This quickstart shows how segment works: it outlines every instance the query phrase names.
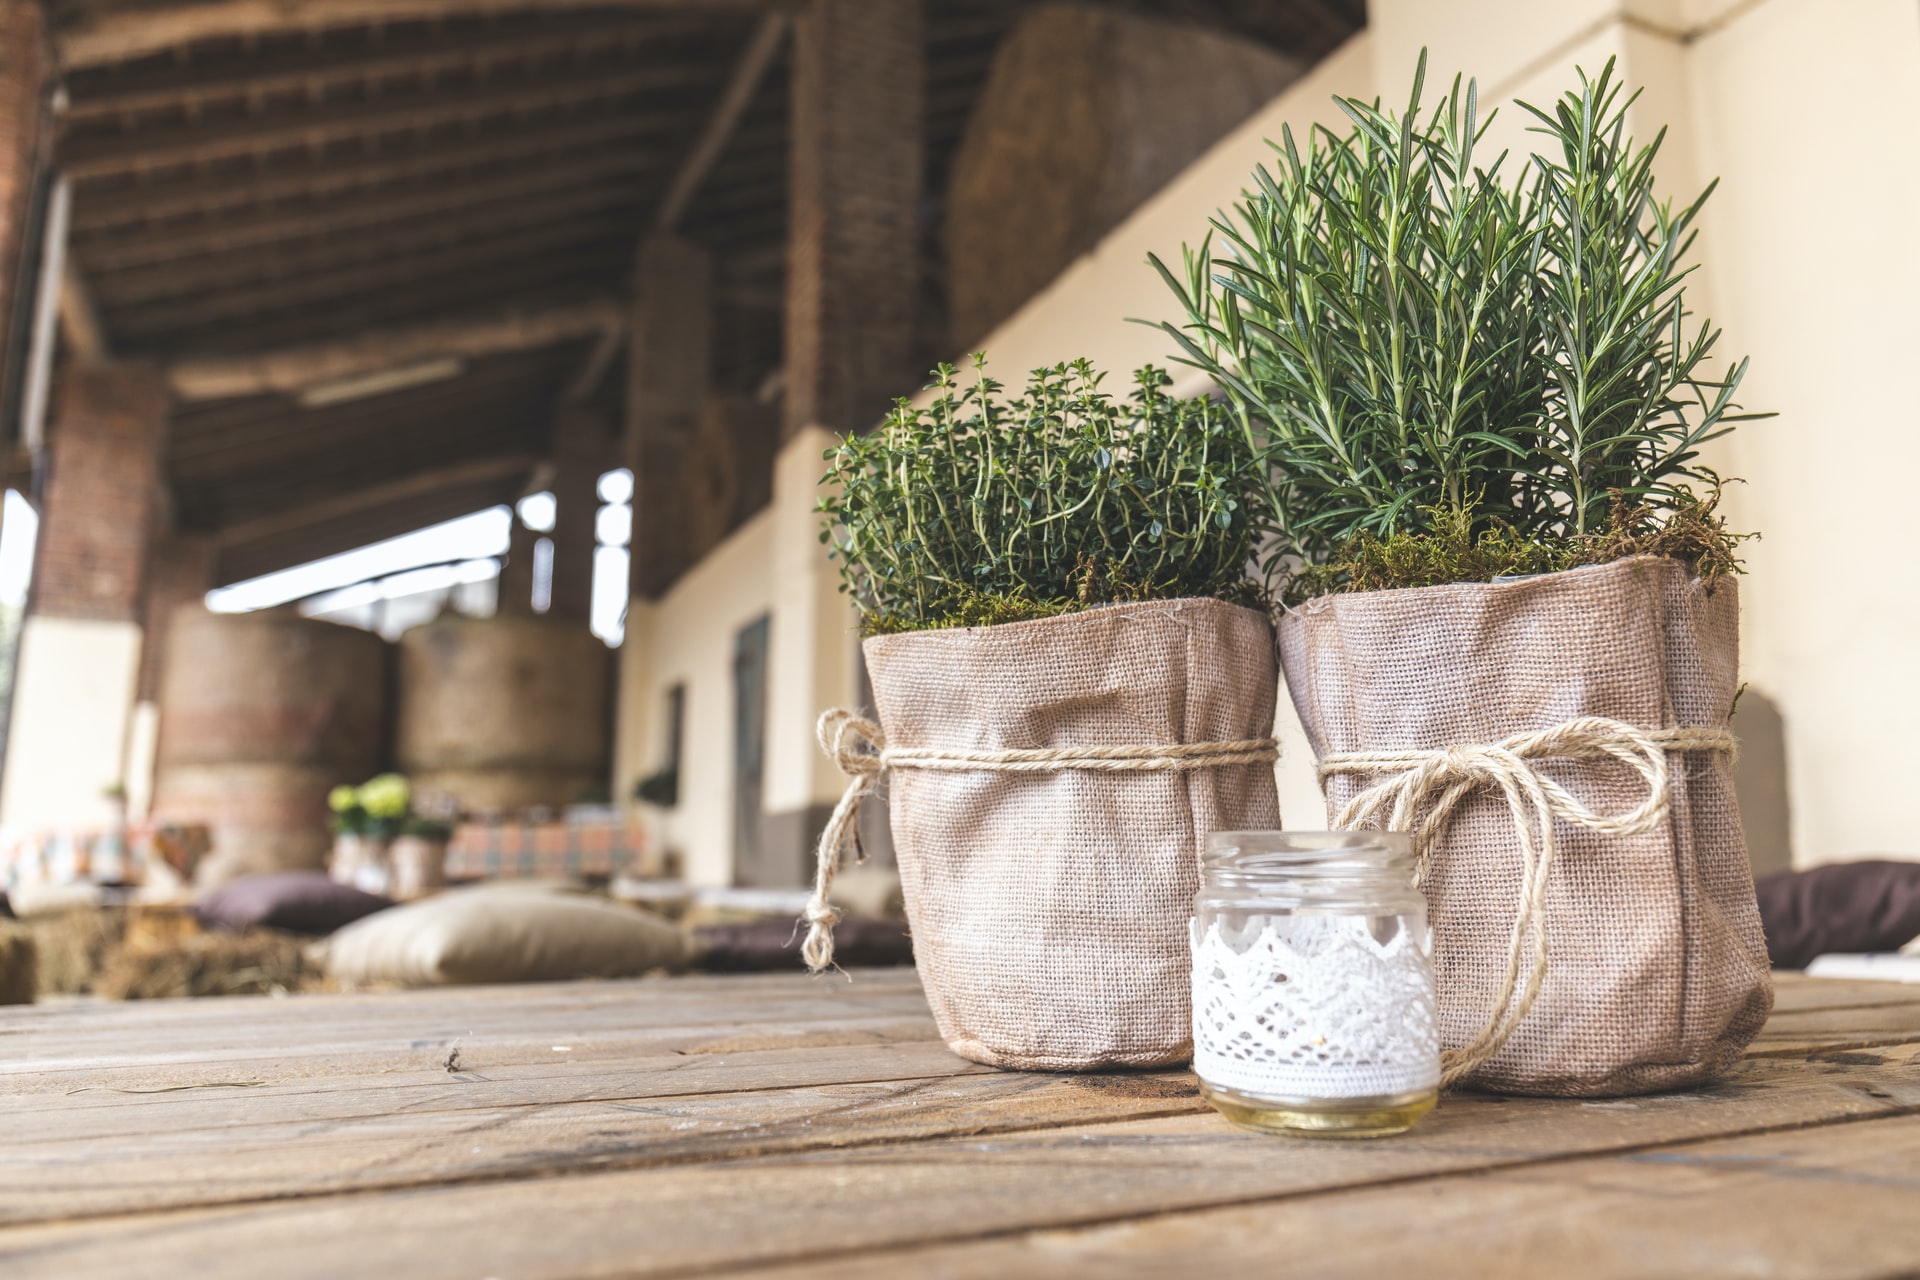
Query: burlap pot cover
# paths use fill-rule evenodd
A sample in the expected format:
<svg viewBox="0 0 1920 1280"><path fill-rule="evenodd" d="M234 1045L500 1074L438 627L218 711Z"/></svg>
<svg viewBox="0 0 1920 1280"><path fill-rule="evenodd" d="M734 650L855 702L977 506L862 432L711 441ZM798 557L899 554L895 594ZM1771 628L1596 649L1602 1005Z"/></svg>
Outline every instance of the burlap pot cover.
<svg viewBox="0 0 1920 1280"><path fill-rule="evenodd" d="M1470 584L1324 596L1282 617L1278 641L1289 688L1316 755L1487 744L1593 715L1648 728L1726 728L1738 686L1738 603L1733 579L1706 587L1678 561L1643 557L1501 584ZM1667 752L1672 801L1665 821L1638 836L1605 836L1559 821L1553 829L1559 852L1546 880L1548 968L1537 999L1501 1050L1464 1079L1471 1086L1521 1093L1597 1097L1690 1085L1726 1072L1763 1025L1773 993L1727 753ZM1454 1050L1472 1041L1495 1011L1521 888L1521 853L1515 821L1497 787L1469 791L1433 848L1427 878L1443 1043ZM1546 759L1534 767L1596 811L1618 814L1646 799L1645 781L1616 759ZM1339 774L1325 778L1330 816L1377 778Z"/></svg>
<svg viewBox="0 0 1920 1280"><path fill-rule="evenodd" d="M956 1054L988 1065L1037 1071L1162 1066L1191 1056L1189 921L1205 837L1216 829L1273 828L1279 820L1271 763L1177 771L1102 772L1074 769L1042 773L893 769L888 776L892 829L917 966L940 1033ZM1181 600L1109 607L1032 622L872 637L864 643L877 709L889 746L960 751L1189 744L1268 738L1273 727L1277 677L1270 627L1262 613L1212 600Z"/></svg>

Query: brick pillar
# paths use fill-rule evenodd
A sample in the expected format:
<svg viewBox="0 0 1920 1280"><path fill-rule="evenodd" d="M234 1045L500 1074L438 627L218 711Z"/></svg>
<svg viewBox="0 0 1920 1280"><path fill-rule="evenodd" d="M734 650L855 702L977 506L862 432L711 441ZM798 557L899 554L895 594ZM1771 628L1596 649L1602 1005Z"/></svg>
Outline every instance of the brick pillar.
<svg viewBox="0 0 1920 1280"><path fill-rule="evenodd" d="M534 564L535 547L541 535L524 524L516 511L512 517L508 550L498 579L496 612L509 616L530 616L532 612L532 591L535 577Z"/></svg>
<svg viewBox="0 0 1920 1280"><path fill-rule="evenodd" d="M161 510L161 471L168 401L160 371L139 363L68 367L57 389L33 582L21 638L4 783L0 785L0 820L27 827L103 820L106 789L125 786L130 720L138 689L147 598L147 573L152 530Z"/></svg>
<svg viewBox="0 0 1920 1280"><path fill-rule="evenodd" d="M555 551L550 615L587 627L590 620L593 566L596 545L595 522L599 506L597 486L599 476L614 465L615 448L606 417L598 411L582 408L562 409L554 422L552 456L555 471L552 487L556 500L556 520L552 535Z"/></svg>
<svg viewBox="0 0 1920 1280"><path fill-rule="evenodd" d="M790 234L786 321L786 396L783 440L811 425L837 430L863 429L878 421L893 398L920 385L913 362L920 270L919 202L923 164L924 28L921 0L810 0L795 24L792 77Z"/></svg>
<svg viewBox="0 0 1920 1280"><path fill-rule="evenodd" d="M653 237L642 248L637 261L627 400L626 458L635 478L630 568L631 595L636 599L655 600L690 566L692 552L688 536L683 478L688 453L696 439L710 384L712 357L712 260L707 250L675 237Z"/></svg>
<svg viewBox="0 0 1920 1280"><path fill-rule="evenodd" d="M44 149L49 61L42 5L29 0L12 0L0 8L0 352L23 351L25 334L16 327L30 326L33 281L24 269L28 221L33 211L33 198ZM4 370L4 380L20 377L20 363L12 360Z"/></svg>
<svg viewBox="0 0 1920 1280"><path fill-rule="evenodd" d="M156 521L148 549L143 607L141 656L126 751L125 781L130 818L144 819L150 807L153 793L160 717L160 692L174 612L184 605L198 605L212 586L217 547L210 536L175 533L163 513Z"/></svg>
<svg viewBox="0 0 1920 1280"><path fill-rule="evenodd" d="M859 704L858 654L853 613L817 535L816 487L831 434L874 426L894 397L917 390L923 380L913 365L920 269L919 201L923 163L924 24L920 0L811 0L798 17L794 46L790 239L786 321L785 414L773 481L772 628L767 690L763 831L754 879L767 884L801 885L810 875L813 844L845 782L814 742L814 722L823 708Z"/></svg>

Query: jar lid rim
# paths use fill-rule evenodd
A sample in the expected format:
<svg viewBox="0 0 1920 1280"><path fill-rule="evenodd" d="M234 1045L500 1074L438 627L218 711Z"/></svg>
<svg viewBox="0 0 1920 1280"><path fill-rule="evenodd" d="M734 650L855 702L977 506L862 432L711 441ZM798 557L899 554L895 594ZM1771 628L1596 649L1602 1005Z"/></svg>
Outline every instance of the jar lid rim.
<svg viewBox="0 0 1920 1280"><path fill-rule="evenodd" d="M1285 867L1294 868L1327 867L1337 864L1350 868L1380 869L1411 861L1413 853L1410 837L1404 833L1369 831L1303 832L1295 831L1215 831L1208 836L1202 862L1209 867Z"/></svg>

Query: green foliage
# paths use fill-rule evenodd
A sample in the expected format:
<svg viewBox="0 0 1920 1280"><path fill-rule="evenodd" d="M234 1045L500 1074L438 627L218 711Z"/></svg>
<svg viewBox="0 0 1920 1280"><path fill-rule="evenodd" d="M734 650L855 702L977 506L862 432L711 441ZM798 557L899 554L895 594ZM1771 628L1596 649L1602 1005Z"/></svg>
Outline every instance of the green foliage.
<svg viewBox="0 0 1920 1280"><path fill-rule="evenodd" d="M1303 152L1288 130L1240 203L1220 216L1181 276L1152 260L1187 312L1184 324L1164 324L1192 364L1213 375L1270 467L1266 496L1279 534L1269 549L1275 562L1324 564L1362 538L1482 535L1545 546L1608 531L1616 494L1654 523L1692 501L1692 486L1717 483L1698 450L1742 418L1731 400L1747 362L1711 376L1706 366L1719 334L1706 322L1691 327L1681 262L1708 191L1678 210L1653 195L1653 166L1661 140L1639 147L1624 132L1627 106L1612 65L1545 111L1528 108L1549 145L1513 184L1500 178L1504 154L1482 165L1475 85L1458 81L1431 113L1421 113L1424 53L1404 115L1351 99L1336 99L1354 126L1345 136L1316 128Z"/></svg>
<svg viewBox="0 0 1920 1280"><path fill-rule="evenodd" d="M1580 535L1528 538L1501 522L1476 532L1465 512L1432 511L1426 514L1432 530L1421 534L1398 532L1383 538L1363 531L1324 563L1306 566L1291 577L1285 594L1290 604L1335 591L1363 591L1491 581L1498 577L1555 572L1642 554L1675 558L1689 562L1709 582L1740 569L1733 549L1750 535L1730 534L1714 511L1722 494L1717 486L1703 501L1684 496L1664 515L1616 496L1606 531Z"/></svg>
<svg viewBox="0 0 1920 1280"><path fill-rule="evenodd" d="M403 832L411 814L411 789L407 779L400 774L386 773L375 777L357 787L346 785L338 786L329 791L328 802L335 830L348 834L390 837Z"/></svg>
<svg viewBox="0 0 1920 1280"><path fill-rule="evenodd" d="M974 378L963 386L951 365L934 370L934 402L922 409L900 400L880 430L844 439L827 453L822 541L830 543L869 633L1025 620L1116 601L1202 596L1257 601L1265 596L1245 575L1262 534L1259 468L1249 441L1222 404L1168 396L1169 376L1154 367L1137 372L1134 392L1121 403L1099 390L1102 378L1085 360L1034 371L1022 396L1007 400L977 355Z"/></svg>

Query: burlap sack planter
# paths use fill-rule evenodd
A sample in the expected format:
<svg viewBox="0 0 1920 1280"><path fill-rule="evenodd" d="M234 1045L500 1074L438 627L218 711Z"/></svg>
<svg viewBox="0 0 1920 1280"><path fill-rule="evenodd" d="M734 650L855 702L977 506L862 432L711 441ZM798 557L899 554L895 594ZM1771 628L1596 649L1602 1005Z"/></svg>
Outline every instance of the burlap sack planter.
<svg viewBox="0 0 1920 1280"><path fill-rule="evenodd" d="M1278 675L1266 616L1212 599L1116 605L1032 622L879 636L864 643L884 740L892 829L917 966L940 1033L955 1053L981 1064L1038 1071L1161 1066L1184 1061L1191 1053L1189 946L1186 935L1204 841L1213 829L1270 828L1279 822L1271 735ZM842 743L842 765L860 768Z"/></svg>
<svg viewBox="0 0 1920 1280"><path fill-rule="evenodd" d="M1278 626L1282 669L1321 768L1332 819L1424 832L1443 1041L1464 1085L1528 1094L1606 1096L1686 1086L1725 1073L1764 1023L1773 1002L1768 966L1731 776L1729 717L1737 689L1738 607L1734 580L1705 586L1679 561L1642 557L1518 581L1324 596L1286 614ZM1517 1020L1498 1051L1476 1066L1471 1050L1496 1013ZM1533 863L1550 854L1533 922L1514 938ZM1528 975L1539 972L1538 993L1525 1005Z"/></svg>

